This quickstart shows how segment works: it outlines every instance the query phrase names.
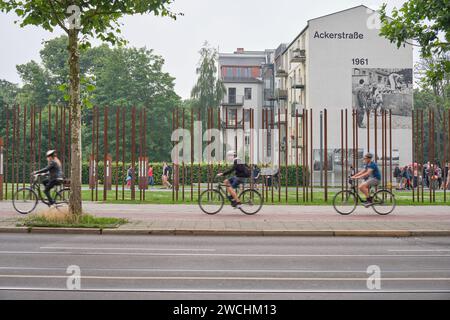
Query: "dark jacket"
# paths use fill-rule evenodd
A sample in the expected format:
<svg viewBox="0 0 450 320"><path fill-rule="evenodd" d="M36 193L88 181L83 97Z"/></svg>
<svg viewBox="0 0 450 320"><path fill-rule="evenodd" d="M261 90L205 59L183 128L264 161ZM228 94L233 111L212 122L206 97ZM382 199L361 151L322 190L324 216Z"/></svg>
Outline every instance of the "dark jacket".
<svg viewBox="0 0 450 320"><path fill-rule="evenodd" d="M38 174L49 172L49 179L52 180L62 179L63 178L62 169L60 165L54 160L48 164L48 166L34 173Z"/></svg>
<svg viewBox="0 0 450 320"><path fill-rule="evenodd" d="M249 178L250 176L250 169L243 163L241 163L239 159L235 159L231 168L223 173L223 175L228 175L234 172L235 172L235 175L239 178Z"/></svg>

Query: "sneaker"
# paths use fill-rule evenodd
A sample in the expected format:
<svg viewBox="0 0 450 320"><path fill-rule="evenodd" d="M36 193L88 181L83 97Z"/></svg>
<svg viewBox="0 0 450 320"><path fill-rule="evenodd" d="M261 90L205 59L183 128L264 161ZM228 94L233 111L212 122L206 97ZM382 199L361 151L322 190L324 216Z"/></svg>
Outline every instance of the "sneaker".
<svg viewBox="0 0 450 320"><path fill-rule="evenodd" d="M232 200L231 202L231 206L234 208L236 208L238 204L235 200Z"/></svg>

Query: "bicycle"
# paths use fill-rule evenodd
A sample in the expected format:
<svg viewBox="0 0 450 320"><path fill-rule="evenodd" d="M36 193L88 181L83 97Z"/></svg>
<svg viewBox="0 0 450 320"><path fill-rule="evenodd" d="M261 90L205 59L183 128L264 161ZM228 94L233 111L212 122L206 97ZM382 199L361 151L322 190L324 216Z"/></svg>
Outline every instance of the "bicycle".
<svg viewBox="0 0 450 320"><path fill-rule="evenodd" d="M50 207L51 205L47 198L43 197L43 193L41 189L41 182L39 178L47 174L39 174L31 176L31 183L29 187L21 188L16 191L13 196L13 206L15 210L19 213L24 215L30 213L35 210L39 202L40 201L46 205ZM61 183L54 188L52 196L55 201L54 205L58 209L63 207L67 207L70 195L70 188L64 187L69 183L65 180L61 180Z"/></svg>
<svg viewBox="0 0 450 320"><path fill-rule="evenodd" d="M344 215L349 215L353 213L356 209L357 205L364 202L359 193L357 189L357 185L353 179L349 179L349 184L351 185L351 189L338 192L335 196L333 200L333 207L339 214ZM396 202L395 195L390 191L386 189L381 189L375 192L371 190L370 191L372 198L372 203L363 206L367 208L371 207L377 214L382 215L388 215L393 212L396 206Z"/></svg>
<svg viewBox="0 0 450 320"><path fill-rule="evenodd" d="M226 193L225 184L218 182L216 187L206 190L200 194L198 202L200 209L205 213L209 215L214 215L220 212L224 206L225 202ZM254 215L258 213L261 209L263 205L263 199L261 195L257 190L248 188L242 191L238 196L241 201L241 205L237 208L242 212L247 215ZM227 198L231 204L232 200L228 197Z"/></svg>

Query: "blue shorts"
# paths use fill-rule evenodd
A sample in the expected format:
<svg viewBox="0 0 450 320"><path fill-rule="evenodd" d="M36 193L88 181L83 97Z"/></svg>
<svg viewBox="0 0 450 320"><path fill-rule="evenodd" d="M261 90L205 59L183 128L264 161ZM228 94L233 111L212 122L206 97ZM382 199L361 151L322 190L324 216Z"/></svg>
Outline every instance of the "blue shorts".
<svg viewBox="0 0 450 320"><path fill-rule="evenodd" d="M234 176L228 179L232 188L237 189L242 182L238 177Z"/></svg>

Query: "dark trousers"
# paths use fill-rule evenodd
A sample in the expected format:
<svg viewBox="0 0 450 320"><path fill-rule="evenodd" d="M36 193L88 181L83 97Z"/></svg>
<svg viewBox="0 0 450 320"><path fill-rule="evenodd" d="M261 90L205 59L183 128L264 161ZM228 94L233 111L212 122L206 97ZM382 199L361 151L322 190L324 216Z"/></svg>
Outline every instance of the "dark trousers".
<svg viewBox="0 0 450 320"><path fill-rule="evenodd" d="M55 202L55 201L51 196L50 192L52 188L53 188L59 184L58 180L51 180L47 179L42 182L45 187L44 192L50 204L54 204Z"/></svg>

